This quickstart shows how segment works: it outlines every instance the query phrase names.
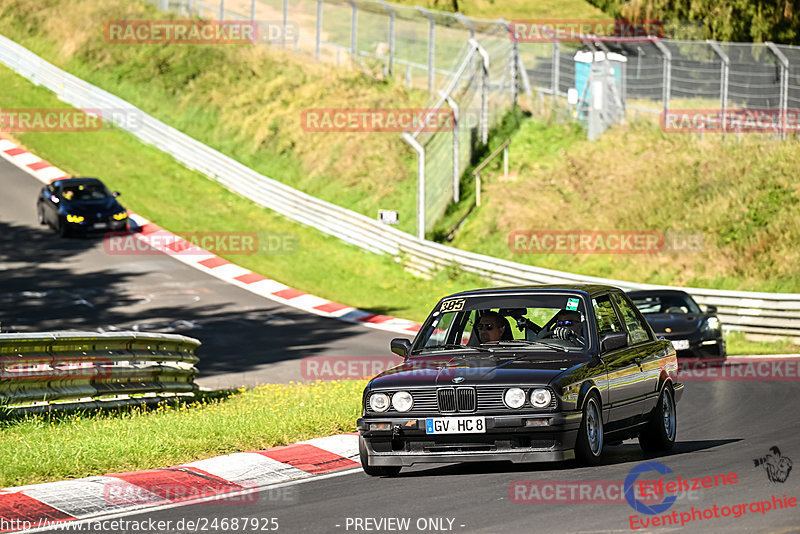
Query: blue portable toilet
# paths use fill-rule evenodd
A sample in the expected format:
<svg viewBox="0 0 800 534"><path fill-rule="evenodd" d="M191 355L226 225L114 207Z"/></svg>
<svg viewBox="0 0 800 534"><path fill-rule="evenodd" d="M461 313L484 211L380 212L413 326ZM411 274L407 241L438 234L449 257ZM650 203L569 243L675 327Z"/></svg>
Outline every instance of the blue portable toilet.
<svg viewBox="0 0 800 534"><path fill-rule="evenodd" d="M588 122L588 114L587 110L591 95L591 89L588 85L593 63L608 61L611 68L614 80L617 86L623 88L624 70L627 58L620 54L612 52L607 54L602 51L593 52L589 51L579 51L574 55L575 67L575 88L577 91L579 104L577 109L578 119L585 124ZM620 90L621 95L625 92Z"/></svg>

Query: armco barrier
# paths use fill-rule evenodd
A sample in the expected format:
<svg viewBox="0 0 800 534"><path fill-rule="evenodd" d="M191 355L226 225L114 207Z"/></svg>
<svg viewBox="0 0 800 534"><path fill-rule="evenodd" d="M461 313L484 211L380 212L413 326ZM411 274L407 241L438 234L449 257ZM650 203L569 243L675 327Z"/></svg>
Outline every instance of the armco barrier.
<svg viewBox="0 0 800 534"><path fill-rule="evenodd" d="M312 227L369 251L390 254L400 258L409 269L423 274L454 265L500 285L542 283L599 283L615 285L624 289L641 289L665 287L578 275L526 265L456 249L414 237L360 214L310 196L260 174L253 170L148 115L125 101L58 68L7 38L0 36L0 62L32 81L53 91L64 101L80 108L114 109L117 125L169 154L189 168L197 170L231 190L295 221ZM717 306L721 321L729 328L747 332L800 337L800 294L740 292L695 288L683 288L695 297L700 304ZM135 117L134 125L124 123L126 117Z"/></svg>
<svg viewBox="0 0 800 534"><path fill-rule="evenodd" d="M35 411L56 407L83 408L158 401L165 397L192 394L198 389L193 380L197 373L195 365L199 360L194 351L201 344L198 340L180 335L131 332L97 333L68 332L64 333L26 333L0 334L0 405L16 410Z"/></svg>

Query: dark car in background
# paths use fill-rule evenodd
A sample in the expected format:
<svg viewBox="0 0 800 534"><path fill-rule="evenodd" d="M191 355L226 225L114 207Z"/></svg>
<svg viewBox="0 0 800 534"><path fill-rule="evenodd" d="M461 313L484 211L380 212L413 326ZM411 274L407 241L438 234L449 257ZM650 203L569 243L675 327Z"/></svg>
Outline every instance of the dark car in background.
<svg viewBox="0 0 800 534"><path fill-rule="evenodd" d="M720 322L716 314L716 306L707 306L705 313L688 293L678 290L638 290L627 293L648 321L657 335L671 341L679 357L699 357L726 358L726 351Z"/></svg>
<svg viewBox="0 0 800 534"><path fill-rule="evenodd" d="M37 199L37 212L39 224L48 225L60 235L84 235L91 232L121 231L127 229L128 221L127 211L117 200L118 192L110 192L98 178L66 178L51 182L42 189Z"/></svg>
<svg viewBox="0 0 800 534"><path fill-rule="evenodd" d="M671 449L676 438L676 406L684 387L676 382L677 360L674 349L667 340L659 340L624 292L608 285L544 285L473 290L450 295L438 302L413 341L400 338L391 341L391 351L404 358L404 363L378 375L367 384L362 397L362 416L357 422L362 467L369 476L396 476L404 465L505 460L515 462L559 461L574 458L589 466L599 463L604 447L636 436L645 452Z"/></svg>

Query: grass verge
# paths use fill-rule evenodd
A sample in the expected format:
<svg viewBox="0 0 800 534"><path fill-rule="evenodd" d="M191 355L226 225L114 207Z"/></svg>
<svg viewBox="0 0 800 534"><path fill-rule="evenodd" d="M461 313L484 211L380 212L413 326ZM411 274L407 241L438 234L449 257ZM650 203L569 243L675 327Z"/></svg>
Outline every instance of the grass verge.
<svg viewBox="0 0 800 534"><path fill-rule="evenodd" d="M189 403L162 403L155 409L134 408L101 414L84 413L58 414L0 421L0 488L119 472L158 468L229 453L258 450L316 437L356 431L355 423L360 413L360 402L365 380L300 383L267 385L252 389L200 395L196 401Z"/></svg>

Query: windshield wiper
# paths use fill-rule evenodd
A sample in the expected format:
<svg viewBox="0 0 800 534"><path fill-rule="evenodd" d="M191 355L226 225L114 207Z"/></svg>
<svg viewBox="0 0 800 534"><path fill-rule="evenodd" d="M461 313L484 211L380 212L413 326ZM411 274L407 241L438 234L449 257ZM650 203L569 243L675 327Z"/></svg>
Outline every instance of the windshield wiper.
<svg viewBox="0 0 800 534"><path fill-rule="evenodd" d="M516 343L528 345L539 345L544 346L551 349L560 351L565 352L569 352L569 349L558 345L552 344L538 340L530 340L517 339L513 340L506 340L495 342L501 344L512 344Z"/></svg>
<svg viewBox="0 0 800 534"><path fill-rule="evenodd" d="M433 350L437 349L452 350L468 349L483 352L490 352L490 349L476 346L472 346L456 344L448 343L450 344L443 344L425 347L413 351L413 353L417 354L423 351Z"/></svg>

